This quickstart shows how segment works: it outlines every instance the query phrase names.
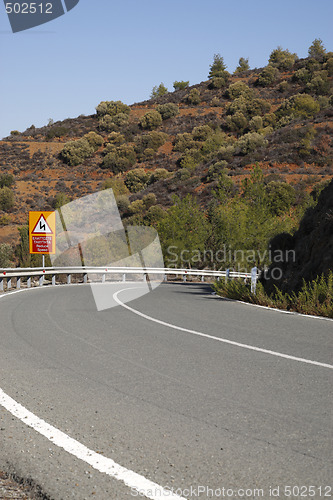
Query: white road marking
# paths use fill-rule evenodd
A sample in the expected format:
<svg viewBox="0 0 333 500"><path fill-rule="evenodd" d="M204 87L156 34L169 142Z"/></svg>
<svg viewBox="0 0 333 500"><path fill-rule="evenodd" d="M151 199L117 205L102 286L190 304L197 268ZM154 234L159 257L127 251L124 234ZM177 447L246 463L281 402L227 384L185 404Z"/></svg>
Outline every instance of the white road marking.
<svg viewBox="0 0 333 500"><path fill-rule="evenodd" d="M127 288L114 293L113 297L116 302L121 306L125 308L135 314L145 319L173 329L177 330L224 343L254 351L260 352L278 357L313 365L325 368L333 369L333 365L328 364L293 356L269 350L245 344L214 336L194 330L189 329L168 323L157 319L147 315L137 310L132 308L123 302L118 298L118 294L125 291L130 290Z"/></svg>
<svg viewBox="0 0 333 500"><path fill-rule="evenodd" d="M137 496L144 497L154 500L166 499L177 500L187 500L181 497L138 474L118 464L111 459L98 454L56 428L46 422L32 413L5 393L0 388L0 404L14 416L46 438L54 444L79 459L87 463L100 472L108 475L122 482L130 488L138 492Z"/></svg>

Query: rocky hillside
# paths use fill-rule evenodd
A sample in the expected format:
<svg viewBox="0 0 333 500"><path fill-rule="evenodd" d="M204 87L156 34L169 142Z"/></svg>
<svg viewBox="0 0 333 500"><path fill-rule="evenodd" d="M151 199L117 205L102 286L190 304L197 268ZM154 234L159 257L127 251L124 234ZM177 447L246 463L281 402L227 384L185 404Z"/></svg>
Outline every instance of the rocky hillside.
<svg viewBox="0 0 333 500"><path fill-rule="evenodd" d="M160 88L151 100L127 106L119 102L107 101L98 105L96 114L49 124L39 129L32 126L24 132L13 131L10 136L0 141L0 225L0 243L18 241L18 227L26 222L29 210L49 210L66 201L91 193L104 187L113 187L118 198L120 211L129 220L171 207L173 194L183 197L190 192L196 197L202 207L207 207L217 186L220 172L226 173L237 186L248 176L251 168L257 163L261 168L267 181L286 182L294 187L296 191L314 191L317 184L332 178L333 142L333 99L332 95L333 53L315 54L307 59L299 59L288 51L278 49L272 52L268 66L264 68L244 71L240 68L231 76L225 69L222 58L215 58L207 81L193 86L187 86L186 82L178 82L177 90L163 94ZM134 203L143 199L145 203Z"/></svg>

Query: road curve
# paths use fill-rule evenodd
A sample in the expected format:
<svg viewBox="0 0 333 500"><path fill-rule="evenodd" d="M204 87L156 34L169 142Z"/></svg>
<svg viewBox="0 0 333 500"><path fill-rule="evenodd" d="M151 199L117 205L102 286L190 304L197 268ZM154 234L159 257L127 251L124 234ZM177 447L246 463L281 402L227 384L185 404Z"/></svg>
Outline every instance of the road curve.
<svg viewBox="0 0 333 500"><path fill-rule="evenodd" d="M0 470L15 470L18 476L32 478L53 500L78 499L123 500L143 496L140 485L154 485L168 494L173 488L175 498L298 498L302 491L312 498L324 498L329 489L332 463L331 447L332 325L331 321L284 314L220 299L211 295L207 285L189 284L164 284L149 294L130 302L124 300L136 295L132 284L113 284L115 296L128 307L120 306L98 313L89 286L74 286L38 289L0 297L0 388L4 396L37 419L48 425L49 433L42 434L30 426L28 413L22 420L0 405ZM70 443L77 443L95 459L93 465L83 457L65 450L56 442L58 435ZM112 473L100 472L94 465L99 456L106 467L113 463L133 479L134 483Z"/></svg>

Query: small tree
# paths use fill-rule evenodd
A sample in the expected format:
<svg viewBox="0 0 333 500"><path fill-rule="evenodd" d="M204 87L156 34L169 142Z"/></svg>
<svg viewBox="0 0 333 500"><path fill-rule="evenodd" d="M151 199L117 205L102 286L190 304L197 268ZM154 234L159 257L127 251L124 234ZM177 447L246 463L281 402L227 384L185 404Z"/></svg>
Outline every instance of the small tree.
<svg viewBox="0 0 333 500"><path fill-rule="evenodd" d="M326 53L326 50L321 39L316 39L311 43L313 44L309 47L308 52L309 57L313 58L319 61L323 61Z"/></svg>
<svg viewBox="0 0 333 500"><path fill-rule="evenodd" d="M158 86L154 86L151 93L150 97L153 98L159 97L164 95L169 92L168 91L163 82Z"/></svg>
<svg viewBox="0 0 333 500"><path fill-rule="evenodd" d="M4 187L0 189L0 210L7 211L11 209L14 205L14 195L13 191L9 188L8 187Z"/></svg>
<svg viewBox="0 0 333 500"><path fill-rule="evenodd" d="M125 181L125 183L127 187L132 193L137 192L145 188L148 182L150 177L150 173L145 171L143 168L136 168L138 169L134 169L127 173Z"/></svg>
<svg viewBox="0 0 333 500"><path fill-rule="evenodd" d="M15 182L14 176L10 174L0 174L0 188L7 187L11 187Z"/></svg>
<svg viewBox="0 0 333 500"><path fill-rule="evenodd" d="M168 103L157 106L156 110L161 114L163 120L164 120L175 117L179 114L179 109L177 105L173 103Z"/></svg>
<svg viewBox="0 0 333 500"><path fill-rule="evenodd" d="M96 108L97 115L100 117L106 115L114 116L120 113L130 114L130 107L120 101L102 101Z"/></svg>
<svg viewBox="0 0 333 500"><path fill-rule="evenodd" d="M281 70L286 70L290 69L298 58L296 53L290 53L289 49L283 50L282 47L278 46L270 55L269 59L269 63L275 67Z"/></svg>
<svg viewBox="0 0 333 500"><path fill-rule="evenodd" d="M245 58L241 57L239 60L239 63L235 71L236 74L245 71L249 70L250 68L248 61L249 61L249 58Z"/></svg>
<svg viewBox="0 0 333 500"><path fill-rule="evenodd" d="M277 80L279 73L278 69L275 67L269 64L270 65L266 66L260 74L257 80L257 84L260 86L264 87L268 86L272 84Z"/></svg>
<svg viewBox="0 0 333 500"><path fill-rule="evenodd" d="M199 89L193 88L195 89L192 89L188 95L187 94L186 100L189 104L198 105L201 101L200 93Z"/></svg>
<svg viewBox="0 0 333 500"><path fill-rule="evenodd" d="M76 141L70 141L64 145L60 155L64 162L71 166L75 166L80 164L87 158L93 154L94 150L91 146L86 138L82 138Z"/></svg>
<svg viewBox="0 0 333 500"><path fill-rule="evenodd" d="M152 110L153 111L149 111L141 118L140 123L140 125L143 129L152 130L158 127L162 124L162 117L160 113L158 111Z"/></svg>
<svg viewBox="0 0 333 500"><path fill-rule="evenodd" d="M213 63L210 67L210 71L208 76L209 80L215 77L225 77L226 69L226 65L225 65L223 57L219 54L215 54L214 57Z"/></svg>
<svg viewBox="0 0 333 500"><path fill-rule="evenodd" d="M92 147L94 151L96 151L104 144L104 140L102 136L98 134L93 131L92 131L87 134L84 135L84 139L86 139L91 147Z"/></svg>
<svg viewBox="0 0 333 500"><path fill-rule="evenodd" d="M189 81L175 81L173 84L175 91L180 90L184 90L189 87Z"/></svg>
<svg viewBox="0 0 333 500"><path fill-rule="evenodd" d="M13 257L13 251L12 247L8 244L5 243L0 245L0 268L8 268Z"/></svg>

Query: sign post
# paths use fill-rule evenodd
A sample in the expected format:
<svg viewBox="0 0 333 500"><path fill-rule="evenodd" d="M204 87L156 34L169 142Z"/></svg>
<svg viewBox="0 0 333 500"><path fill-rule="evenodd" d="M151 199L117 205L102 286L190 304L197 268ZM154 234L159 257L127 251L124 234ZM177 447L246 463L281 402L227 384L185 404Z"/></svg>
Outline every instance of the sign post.
<svg viewBox="0 0 333 500"><path fill-rule="evenodd" d="M46 212L29 212L29 246L30 254L42 254L43 263L41 267L45 268L45 255L55 254L56 246L56 221L55 212Z"/></svg>

